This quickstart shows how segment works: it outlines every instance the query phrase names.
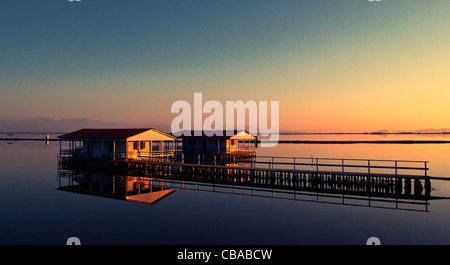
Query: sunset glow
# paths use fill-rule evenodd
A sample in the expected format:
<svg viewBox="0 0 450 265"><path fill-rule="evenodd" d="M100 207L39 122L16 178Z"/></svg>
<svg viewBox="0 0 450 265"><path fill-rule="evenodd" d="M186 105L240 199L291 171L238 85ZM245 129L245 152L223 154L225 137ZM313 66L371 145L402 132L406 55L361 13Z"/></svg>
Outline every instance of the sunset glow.
<svg viewBox="0 0 450 265"><path fill-rule="evenodd" d="M159 126L167 129L175 115L170 112L171 104L178 100L191 101L195 91L203 93L205 101L249 100L280 101L280 131L333 132L360 132L381 130L411 130L449 127L450 70L450 3L446 0L423 1L419 0L370 2L349 0L335 1L187 1L92 1L84 0L78 6L63 1L44 2L6 1L0 10L0 30L4 37L0 43L2 58L0 65L0 120L17 120L49 116L54 119L85 118L147 126Z"/></svg>

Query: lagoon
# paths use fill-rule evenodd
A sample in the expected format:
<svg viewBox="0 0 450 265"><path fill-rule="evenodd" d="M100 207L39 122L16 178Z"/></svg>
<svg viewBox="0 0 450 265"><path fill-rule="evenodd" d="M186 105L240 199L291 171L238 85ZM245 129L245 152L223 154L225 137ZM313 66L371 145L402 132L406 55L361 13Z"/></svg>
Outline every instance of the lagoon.
<svg viewBox="0 0 450 265"><path fill-rule="evenodd" d="M330 203L325 199L313 200L295 200L287 196L255 196L225 192L215 192L208 188L190 189L175 185L175 192L152 205L58 190L57 156L59 149L59 142L29 141L1 142L0 143L0 178L3 188L0 194L0 210L2 214L0 221L0 244L65 244L67 238L74 236L80 238L82 244L142 244L149 245L172 244L270 244L308 245L313 244L364 244L369 237L378 237L382 244L450 244L450 229L447 224L450 217L450 199L430 200L426 211L419 207L413 211L397 209L392 207L369 207L363 202L357 205ZM332 144L280 144L273 148L259 148L256 154L272 156L326 157L353 159L429 160L429 176L450 177L450 144ZM450 198L450 181L433 180L431 195ZM307 139L321 139L331 136L315 135ZM346 139L357 139L351 135L345 135ZM367 135L371 140L378 137ZM395 135L386 137L400 139ZM341 136L331 135L335 139Z"/></svg>

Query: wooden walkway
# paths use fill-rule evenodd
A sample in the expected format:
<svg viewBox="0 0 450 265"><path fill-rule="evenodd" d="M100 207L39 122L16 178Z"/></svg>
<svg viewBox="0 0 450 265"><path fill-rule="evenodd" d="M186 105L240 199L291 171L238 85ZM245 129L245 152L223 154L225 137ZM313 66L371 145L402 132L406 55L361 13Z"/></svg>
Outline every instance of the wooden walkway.
<svg viewBox="0 0 450 265"><path fill-rule="evenodd" d="M365 195L370 194L373 196L379 195L384 197L389 194L393 196L405 195L403 197L416 196L430 196L431 187L430 183L430 179L424 176L406 175L393 175L370 173L363 173L312 171L287 169L257 168L253 167L231 166L186 164L182 164L159 162L128 162L124 164L119 162L115 165L117 169L126 170L129 175L144 176L155 176L163 178L171 178L180 179L180 176L188 176L190 180L249 186L255 186L279 189L290 189L301 188L304 190L315 190L319 189L323 192L335 192L338 190L357 195Z"/></svg>
<svg viewBox="0 0 450 265"><path fill-rule="evenodd" d="M344 159L266 157L256 157L251 161L229 164L221 164L215 161L211 164L189 163L164 158L151 160L104 160L96 162L65 158L60 163L61 167L99 169L129 176L133 176L192 181L196 182L286 190L320 191L322 193L342 193L361 196L371 196L378 197L416 199L425 200L430 197L431 187L430 178L427 173L428 169L426 161L407 161ZM387 163L392 165L380 165L376 163ZM348 168L356 170L351 173ZM392 172L376 172L388 170ZM414 172L408 174L402 172ZM335 170L325 170L330 168ZM295 162L285 161L294 160ZM305 162L306 159L311 162Z"/></svg>

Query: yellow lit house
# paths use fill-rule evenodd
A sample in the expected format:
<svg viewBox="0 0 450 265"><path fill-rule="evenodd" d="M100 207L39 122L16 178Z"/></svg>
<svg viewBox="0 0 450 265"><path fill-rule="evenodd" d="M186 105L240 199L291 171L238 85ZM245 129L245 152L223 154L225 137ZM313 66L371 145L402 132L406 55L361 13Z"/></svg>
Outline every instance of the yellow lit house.
<svg viewBox="0 0 450 265"><path fill-rule="evenodd" d="M176 147L175 136L153 128L144 128L142 129L83 129L60 136L60 154L75 157L95 159L142 159L156 157L164 157L173 156ZM66 146L63 148L63 141Z"/></svg>

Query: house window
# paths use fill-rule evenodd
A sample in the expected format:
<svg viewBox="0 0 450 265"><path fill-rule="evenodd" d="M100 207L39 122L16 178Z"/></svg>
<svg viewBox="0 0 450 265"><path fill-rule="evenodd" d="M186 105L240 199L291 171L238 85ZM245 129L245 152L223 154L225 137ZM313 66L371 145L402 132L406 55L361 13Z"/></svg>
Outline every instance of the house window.
<svg viewBox="0 0 450 265"><path fill-rule="evenodd" d="M158 141L153 141L152 144L152 151L160 151L160 145Z"/></svg>
<svg viewBox="0 0 450 265"><path fill-rule="evenodd" d="M133 142L133 150L138 150L138 143L140 142Z"/></svg>
<svg viewBox="0 0 450 265"><path fill-rule="evenodd" d="M146 148L146 142L140 142L140 149L143 150Z"/></svg>
<svg viewBox="0 0 450 265"><path fill-rule="evenodd" d="M176 141L176 144L175 142L177 150L182 150L183 144L183 142L181 141Z"/></svg>
<svg viewBox="0 0 450 265"><path fill-rule="evenodd" d="M174 150L173 149L173 142L171 141L167 141L163 142L165 143L165 150L170 151Z"/></svg>

